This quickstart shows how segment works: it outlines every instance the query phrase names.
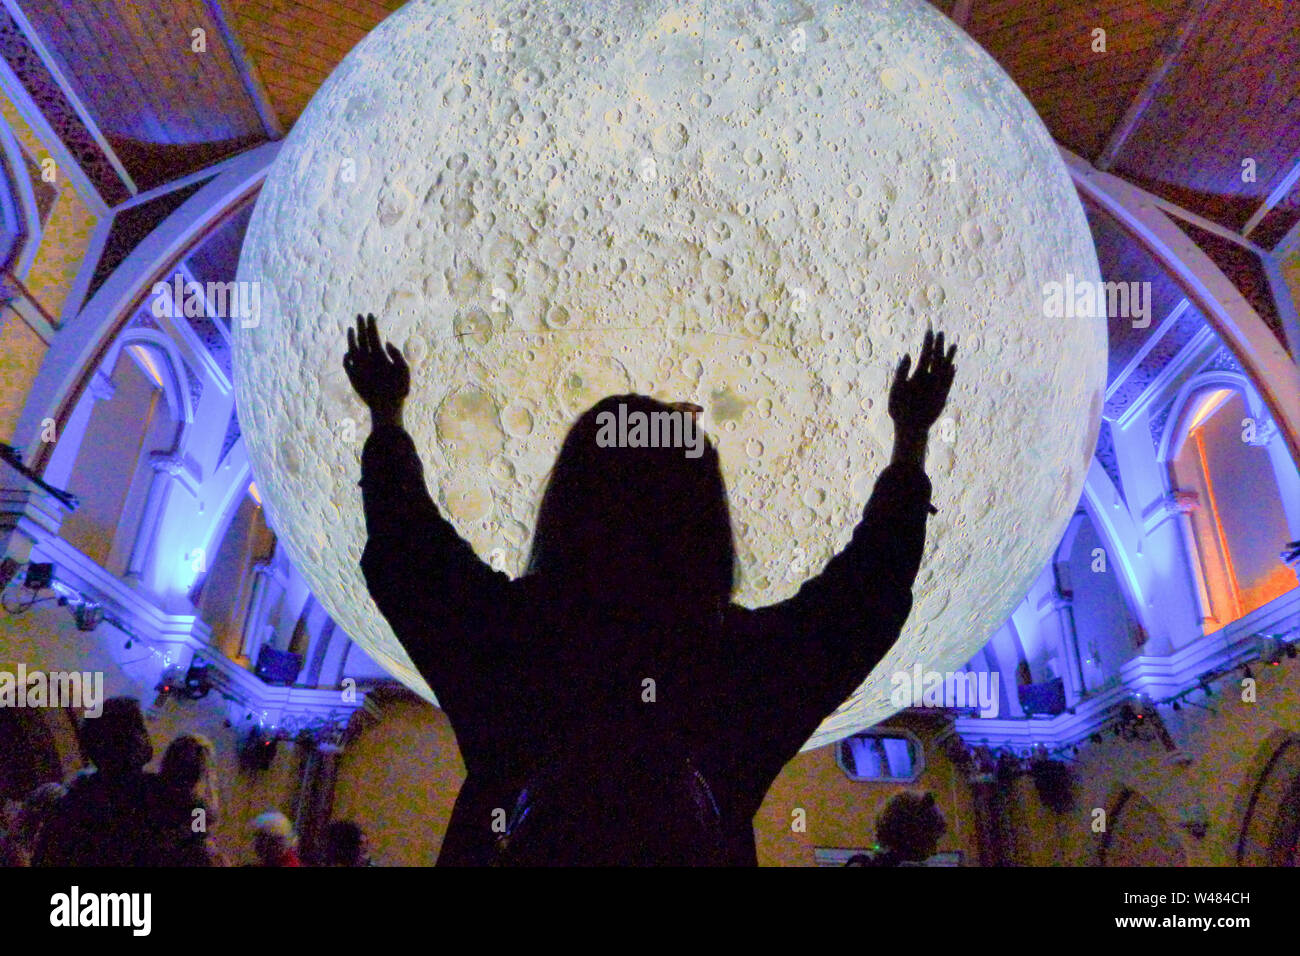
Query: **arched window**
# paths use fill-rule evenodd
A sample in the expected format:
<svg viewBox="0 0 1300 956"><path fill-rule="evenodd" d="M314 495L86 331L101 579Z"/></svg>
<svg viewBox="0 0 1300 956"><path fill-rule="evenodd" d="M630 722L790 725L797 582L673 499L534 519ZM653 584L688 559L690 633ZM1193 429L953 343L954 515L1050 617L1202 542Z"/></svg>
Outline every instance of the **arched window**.
<svg viewBox="0 0 1300 956"><path fill-rule="evenodd" d="M1171 484L1193 505L1189 515L1195 571L1200 580L1207 630L1216 630L1243 617L1297 586L1296 576L1280 559L1281 546L1290 538L1279 486L1267 449L1257 436L1264 426L1253 417L1243 392L1227 385L1211 384L1192 393L1184 404L1175 443L1170 449Z"/></svg>
<svg viewBox="0 0 1300 956"><path fill-rule="evenodd" d="M106 384L99 384L81 399L94 403L66 486L81 499L81 506L64 520L60 536L112 573L123 574L127 568L154 473L150 455L173 449L179 430L164 387L165 359L153 346L129 344L121 348Z"/></svg>
<svg viewBox="0 0 1300 956"><path fill-rule="evenodd" d="M914 782L924 770L924 750L919 740L907 731L878 728L855 734L841 741L837 749L837 763L851 780L896 783Z"/></svg>
<svg viewBox="0 0 1300 956"><path fill-rule="evenodd" d="M223 655L239 660L244 639L244 628L256 591L257 565L270 559L275 547L275 535L267 526L256 486L251 484L236 509L212 558L196 598L199 615L212 630L212 643Z"/></svg>
<svg viewBox="0 0 1300 956"><path fill-rule="evenodd" d="M1236 858L1237 865L1276 866L1300 866L1300 735L1287 734L1276 747L1254 783L1238 840Z"/></svg>

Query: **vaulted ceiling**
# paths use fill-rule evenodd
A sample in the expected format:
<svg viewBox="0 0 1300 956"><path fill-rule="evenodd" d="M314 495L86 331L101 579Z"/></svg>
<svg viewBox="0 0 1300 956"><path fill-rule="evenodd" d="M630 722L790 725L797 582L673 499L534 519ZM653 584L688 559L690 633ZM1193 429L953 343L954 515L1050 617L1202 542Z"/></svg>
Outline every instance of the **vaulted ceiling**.
<svg viewBox="0 0 1300 956"><path fill-rule="evenodd" d="M1300 229L1300 0L930 0L972 35L1017 81L1061 146L1266 251ZM42 64L74 97L116 159L127 193L147 190L259 143L285 135L331 70L368 31L403 3L399 0L5 0L20 29L35 36ZM1104 272L1128 279L1158 279L1158 270L1092 215ZM10 42L0 48L24 83ZM1236 279L1249 285L1251 265L1238 263ZM1227 262L1234 252L1218 249L1211 257ZM1204 229L1192 237L1210 252Z"/></svg>

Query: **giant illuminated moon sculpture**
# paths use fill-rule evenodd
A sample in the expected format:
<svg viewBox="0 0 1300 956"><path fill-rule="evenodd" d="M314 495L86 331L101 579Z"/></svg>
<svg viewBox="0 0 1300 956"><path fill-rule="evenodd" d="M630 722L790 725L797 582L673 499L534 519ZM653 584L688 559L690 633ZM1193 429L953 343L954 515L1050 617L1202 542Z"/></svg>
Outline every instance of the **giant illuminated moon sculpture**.
<svg viewBox="0 0 1300 956"><path fill-rule="evenodd" d="M604 395L632 390L702 405L728 480L744 576L737 600L752 607L785 599L847 542L876 476L887 463L892 432L884 404L892 364L919 345L928 318L959 344L957 387L927 457L939 514L932 519L913 612L896 648L808 744L823 744L888 716L891 672L912 667L959 668L1007 617L1044 564L1077 503L1096 440L1107 363L1103 320L1044 318L1043 285L1099 278L1085 216L1048 132L1004 72L949 21L921 0L535 3L417 2L392 15L355 48L321 88L291 132L261 194L242 251L239 279L262 283L261 323L235 329L237 408L271 522L320 601L349 634L396 677L433 699L369 597L358 566L365 535L357 480L367 418L341 371L345 327L358 312L373 311L414 367L407 417L437 502L483 558L519 574L547 469L574 417Z"/></svg>

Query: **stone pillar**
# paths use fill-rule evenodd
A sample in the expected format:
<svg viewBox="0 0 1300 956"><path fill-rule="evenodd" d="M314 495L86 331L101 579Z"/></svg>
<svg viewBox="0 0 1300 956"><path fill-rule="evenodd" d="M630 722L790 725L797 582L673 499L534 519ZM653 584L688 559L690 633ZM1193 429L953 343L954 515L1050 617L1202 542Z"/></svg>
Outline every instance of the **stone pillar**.
<svg viewBox="0 0 1300 956"><path fill-rule="evenodd" d="M1179 528L1188 567L1193 578L1203 627L1211 623L1217 625L1218 621L1213 614L1213 606L1208 590L1207 575L1200 549L1197 545L1194 527L1190 516L1200 508L1199 496L1194 490L1180 489L1171 489L1159 504L1165 518L1176 518Z"/></svg>
<svg viewBox="0 0 1300 956"><path fill-rule="evenodd" d="M1049 594L1048 604L1057 613L1060 630L1062 635L1063 651L1066 660L1065 677L1071 706L1083 698L1087 693L1078 646L1077 633L1072 609L1073 601L1073 594L1055 590Z"/></svg>
<svg viewBox="0 0 1300 956"><path fill-rule="evenodd" d="M311 639L308 627L308 618L315 605L315 599L313 595L308 593L290 638L287 649L289 652L297 654L305 659L309 644Z"/></svg>
<svg viewBox="0 0 1300 956"><path fill-rule="evenodd" d="M315 687L319 686L320 677L327 652L336 631L336 624L332 618L327 617L317 638L308 663L304 681L308 687Z"/></svg>
<svg viewBox="0 0 1300 956"><path fill-rule="evenodd" d="M154 472L126 568L126 576L129 580L138 581L142 579L153 554L159 529L173 486L186 470L181 456L171 454L155 452L150 454L150 464Z"/></svg>
<svg viewBox="0 0 1300 956"><path fill-rule="evenodd" d="M255 663L258 650L263 642L262 637L270 611L280 596L283 587L270 562L261 562L253 566L254 581L243 633L241 655Z"/></svg>

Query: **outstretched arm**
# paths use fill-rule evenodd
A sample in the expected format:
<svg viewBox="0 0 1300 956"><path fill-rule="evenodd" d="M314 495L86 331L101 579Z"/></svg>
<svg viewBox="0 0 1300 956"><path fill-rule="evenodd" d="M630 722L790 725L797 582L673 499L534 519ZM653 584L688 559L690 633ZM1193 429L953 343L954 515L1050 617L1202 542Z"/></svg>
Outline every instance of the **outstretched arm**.
<svg viewBox="0 0 1300 956"><path fill-rule="evenodd" d="M759 643L775 657L765 668L784 687L773 689L800 709L791 732L801 745L821 721L851 694L896 640L912 607L912 586L919 569L924 546L927 514L936 512L930 504L931 484L923 469L928 432L944 408L955 371L955 344L944 354L943 333L927 332L916 370L909 378L910 354L898 363L887 406L896 429L892 461L879 477L849 545L791 599L753 613L752 625L758 629Z"/></svg>
<svg viewBox="0 0 1300 956"><path fill-rule="evenodd" d="M457 697L461 677L490 636L484 615L500 607L509 578L485 565L442 515L429 494L415 444L402 426L402 408L409 390L410 372L400 351L390 343L382 346L374 317L358 317L356 329L348 329L348 350L343 363L349 379L371 412L372 430L363 451L361 483L368 537L361 564L372 597L445 707L445 696Z"/></svg>

